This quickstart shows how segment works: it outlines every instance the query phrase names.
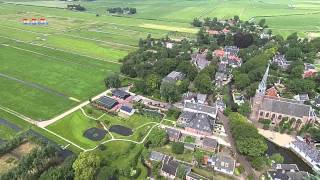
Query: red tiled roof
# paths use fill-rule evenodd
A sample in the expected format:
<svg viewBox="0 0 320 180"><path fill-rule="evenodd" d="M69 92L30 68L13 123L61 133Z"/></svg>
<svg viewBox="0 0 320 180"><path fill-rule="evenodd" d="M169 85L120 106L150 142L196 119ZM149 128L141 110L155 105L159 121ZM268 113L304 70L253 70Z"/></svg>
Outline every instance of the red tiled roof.
<svg viewBox="0 0 320 180"><path fill-rule="evenodd" d="M222 50L215 50L214 53L214 55L219 57L223 57L225 52Z"/></svg>
<svg viewBox="0 0 320 180"><path fill-rule="evenodd" d="M274 87L272 87L267 90L266 91L266 95L269 96L274 97L278 97L278 90Z"/></svg>

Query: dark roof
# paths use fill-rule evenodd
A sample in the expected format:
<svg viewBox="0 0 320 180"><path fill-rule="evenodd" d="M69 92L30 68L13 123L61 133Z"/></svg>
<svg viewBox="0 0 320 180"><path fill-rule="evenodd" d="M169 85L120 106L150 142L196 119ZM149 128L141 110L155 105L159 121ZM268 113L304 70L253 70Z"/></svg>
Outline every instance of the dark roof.
<svg viewBox="0 0 320 180"><path fill-rule="evenodd" d="M215 163L214 166L219 169L221 170L223 169L229 171L233 171L235 167L235 160L230 157L221 155L216 155L218 156L215 156L211 158L214 163Z"/></svg>
<svg viewBox="0 0 320 180"><path fill-rule="evenodd" d="M261 110L279 113L280 114L288 115L297 117L302 118L305 116L307 116L307 117L311 115L310 113L312 109L311 106L302 104L299 102L291 101L293 100L287 101L281 97L281 99L277 98L275 98L265 97L262 102L261 106Z"/></svg>
<svg viewBox="0 0 320 180"><path fill-rule="evenodd" d="M217 148L218 147L218 143L217 140L205 137L203 140L202 144L205 146L212 148Z"/></svg>
<svg viewBox="0 0 320 180"><path fill-rule="evenodd" d="M165 156L164 160L163 161L162 167L161 169L162 171L174 176L175 176L178 168L179 164L177 161L173 160L173 158L169 156Z"/></svg>
<svg viewBox="0 0 320 180"><path fill-rule="evenodd" d="M181 132L175 129L170 128L166 128L166 131L170 139L171 138L179 139L181 135Z"/></svg>
<svg viewBox="0 0 320 180"><path fill-rule="evenodd" d="M131 113L133 109L130 107L123 105L123 107L122 105L120 109L126 112Z"/></svg>
<svg viewBox="0 0 320 180"><path fill-rule="evenodd" d="M303 141L297 138L296 139L294 142L291 143L295 146L301 151L305 154L311 158L309 159L311 159L317 163L320 163L320 151L315 147L311 145L310 145Z"/></svg>
<svg viewBox="0 0 320 180"><path fill-rule="evenodd" d="M149 159L155 161L162 161L162 160L164 156L162 153L156 151L152 151L150 155Z"/></svg>
<svg viewBox="0 0 320 180"><path fill-rule="evenodd" d="M124 99L130 96L131 95L127 92L119 89L114 90L112 91L112 95L120 98Z"/></svg>
<svg viewBox="0 0 320 180"><path fill-rule="evenodd" d="M218 67L218 72L226 72L227 70L227 65L224 63L220 63Z"/></svg>
<svg viewBox="0 0 320 180"><path fill-rule="evenodd" d="M239 48L235 46L225 46L224 51L231 54L235 54L234 55L238 54L239 50Z"/></svg>
<svg viewBox="0 0 320 180"><path fill-rule="evenodd" d="M272 167L274 170L281 169L281 170L290 171L299 171L299 170L296 164L273 164Z"/></svg>
<svg viewBox="0 0 320 180"><path fill-rule="evenodd" d="M111 98L106 96L101 96L103 97L100 97L97 101L98 104L105 107L109 109L111 109L116 105L119 103L115 100Z"/></svg>
<svg viewBox="0 0 320 180"><path fill-rule="evenodd" d="M183 73L175 71L173 71L170 73L165 77L163 79L164 82L170 82L168 83L173 82L180 80L182 80L185 76Z"/></svg>
<svg viewBox="0 0 320 180"><path fill-rule="evenodd" d="M195 129L206 132L211 133L212 133L213 129L213 124L214 126L215 120L213 118L206 114L200 113L196 113L195 115L189 122L186 126L190 128Z"/></svg>
<svg viewBox="0 0 320 180"><path fill-rule="evenodd" d="M193 111L195 111L205 113L210 115L214 117L214 119L217 114L217 109L214 107L201 104L198 103L186 102L184 106L184 108L191 109Z"/></svg>
<svg viewBox="0 0 320 180"><path fill-rule="evenodd" d="M304 178L309 176L308 172L300 171L299 170L296 164L273 164L271 169L267 172L272 178L272 179L291 180L299 180L304 179Z"/></svg>

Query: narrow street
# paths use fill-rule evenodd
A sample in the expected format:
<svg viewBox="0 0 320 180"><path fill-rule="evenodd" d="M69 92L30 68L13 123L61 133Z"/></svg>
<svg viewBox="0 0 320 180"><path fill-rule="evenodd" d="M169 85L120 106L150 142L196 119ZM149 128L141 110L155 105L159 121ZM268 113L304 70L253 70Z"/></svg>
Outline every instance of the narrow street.
<svg viewBox="0 0 320 180"><path fill-rule="evenodd" d="M219 111L218 113L218 117L223 124L226 132L228 136L230 144L231 144L232 149L236 155L238 161L244 168L246 172L246 176L251 175L251 174L254 175L254 179L257 180L259 179L259 174L255 171L254 170L251 166L251 165L245 157L246 156L241 155L237 150L235 145L235 141L232 136L229 124L229 120L224 114Z"/></svg>

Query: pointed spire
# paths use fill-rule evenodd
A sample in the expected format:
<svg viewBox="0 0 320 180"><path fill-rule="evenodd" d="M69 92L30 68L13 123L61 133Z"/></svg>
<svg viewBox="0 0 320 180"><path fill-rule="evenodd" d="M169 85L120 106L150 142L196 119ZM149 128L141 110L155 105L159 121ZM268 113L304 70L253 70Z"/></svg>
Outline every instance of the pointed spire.
<svg viewBox="0 0 320 180"><path fill-rule="evenodd" d="M267 86L267 82L269 71L270 66L270 62L269 60L267 68L261 82L260 82L259 86L257 90L257 94L262 95L264 95L266 92Z"/></svg>

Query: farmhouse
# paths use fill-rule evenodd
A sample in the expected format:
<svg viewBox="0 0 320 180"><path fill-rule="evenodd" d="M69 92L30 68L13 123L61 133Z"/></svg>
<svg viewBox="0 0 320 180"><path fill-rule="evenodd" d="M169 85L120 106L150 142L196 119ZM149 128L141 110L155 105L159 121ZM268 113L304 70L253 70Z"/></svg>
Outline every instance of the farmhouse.
<svg viewBox="0 0 320 180"><path fill-rule="evenodd" d="M297 137L296 140L290 143L289 144L290 149L291 149L297 154L305 160L308 164L312 166L313 170L318 171L320 170L320 151L315 147L305 142L301 137Z"/></svg>
<svg viewBox="0 0 320 180"><path fill-rule="evenodd" d="M206 105L199 103L185 102L184 106L183 111L187 111L197 113L207 114L208 115L215 119L217 115L217 108L215 107Z"/></svg>
<svg viewBox="0 0 320 180"><path fill-rule="evenodd" d="M171 180L174 180L176 177L177 172L179 164L178 162L173 159L173 157L167 156L165 156L162 162L162 166L161 168L160 175L165 177Z"/></svg>
<svg viewBox="0 0 320 180"><path fill-rule="evenodd" d="M207 104L206 99L207 101L207 96L206 94L196 93L190 92L186 92L188 93L184 93L182 97L184 103L185 102L189 102L196 103Z"/></svg>
<svg viewBox="0 0 320 180"><path fill-rule="evenodd" d="M104 109L109 110L113 108L120 103L117 102L117 101L107 96L103 96L101 97L97 100L96 100L94 104L99 108L100 108Z"/></svg>
<svg viewBox="0 0 320 180"><path fill-rule="evenodd" d="M128 92L118 89L116 89L112 91L112 96L114 96L121 99L128 99L126 98L130 97L130 94Z"/></svg>
<svg viewBox="0 0 320 180"><path fill-rule="evenodd" d="M299 94L295 96L294 97L295 100L302 102L309 101L309 97L308 94L306 94L302 93L304 94Z"/></svg>
<svg viewBox="0 0 320 180"><path fill-rule="evenodd" d="M233 174L235 168L235 164L236 162L233 158L226 156L218 154L219 155L215 155L208 159L208 164L214 167L215 172L216 171L230 175L234 175Z"/></svg>
<svg viewBox="0 0 320 180"><path fill-rule="evenodd" d="M303 124L315 122L316 118L317 118L315 112L311 106L303 104L299 101L283 98L278 97L274 97L266 95L266 83L268 75L270 65L269 64L262 81L260 83L252 102L252 107L251 120L257 121L261 118L264 119L268 119L272 120L272 124L277 124L281 122L285 118L293 122L293 128L300 129Z"/></svg>

